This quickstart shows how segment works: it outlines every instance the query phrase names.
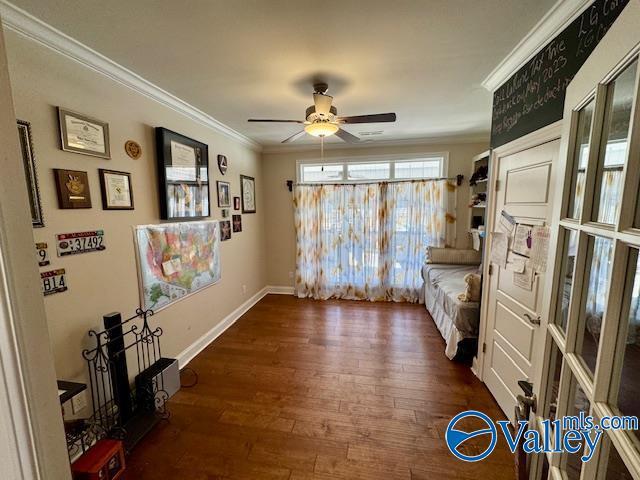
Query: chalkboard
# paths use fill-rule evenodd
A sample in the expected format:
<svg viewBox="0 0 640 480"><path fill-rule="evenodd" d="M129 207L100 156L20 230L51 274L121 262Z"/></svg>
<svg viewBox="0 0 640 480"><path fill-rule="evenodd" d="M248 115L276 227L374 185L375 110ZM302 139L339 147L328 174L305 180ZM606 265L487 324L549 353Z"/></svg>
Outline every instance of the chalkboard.
<svg viewBox="0 0 640 480"><path fill-rule="evenodd" d="M563 115L565 94L567 86L626 5L629 0L597 0L542 49L494 93L492 118L491 147L495 148L561 119Z"/></svg>

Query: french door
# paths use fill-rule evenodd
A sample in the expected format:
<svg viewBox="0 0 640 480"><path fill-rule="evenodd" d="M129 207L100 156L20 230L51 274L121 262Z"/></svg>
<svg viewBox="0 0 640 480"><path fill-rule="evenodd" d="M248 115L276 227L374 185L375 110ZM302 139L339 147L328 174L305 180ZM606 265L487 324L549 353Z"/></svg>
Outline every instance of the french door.
<svg viewBox="0 0 640 480"><path fill-rule="evenodd" d="M540 420L585 412L597 418L614 415L640 415L640 107L639 102L640 2L633 1L629 4L568 87L565 105L563 132L554 210L552 248L555 253L552 288L546 290L549 308L545 340L544 363L536 382L540 401L536 415L536 427L541 428ZM532 478L577 479L640 479L640 431L607 430L603 434L595 456L586 464L580 460L581 454L541 454L532 464Z"/></svg>

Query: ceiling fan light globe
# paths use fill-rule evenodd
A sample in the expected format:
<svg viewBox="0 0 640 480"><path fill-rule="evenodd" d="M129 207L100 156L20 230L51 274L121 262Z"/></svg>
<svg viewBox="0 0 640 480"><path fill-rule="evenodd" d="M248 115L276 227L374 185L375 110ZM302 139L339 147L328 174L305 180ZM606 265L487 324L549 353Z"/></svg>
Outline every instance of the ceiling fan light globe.
<svg viewBox="0 0 640 480"><path fill-rule="evenodd" d="M309 134L316 137L325 137L330 136L334 134L339 130L339 126L333 123L325 122L318 122L316 123L312 123L304 127L305 131Z"/></svg>

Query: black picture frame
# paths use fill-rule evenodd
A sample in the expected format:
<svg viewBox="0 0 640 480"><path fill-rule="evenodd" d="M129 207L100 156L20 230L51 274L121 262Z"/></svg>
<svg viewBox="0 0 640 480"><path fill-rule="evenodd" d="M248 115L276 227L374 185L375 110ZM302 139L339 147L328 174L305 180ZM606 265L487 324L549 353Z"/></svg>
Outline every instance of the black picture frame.
<svg viewBox="0 0 640 480"><path fill-rule="evenodd" d="M101 189L103 210L134 210L134 201L131 174L132 173L105 169L99 169L99 176ZM108 190L109 186L106 177L108 175L126 177L128 182L128 193L129 200L128 205L116 205L109 202Z"/></svg>
<svg viewBox="0 0 640 480"><path fill-rule="evenodd" d="M256 178L245 175L240 175L241 195L242 213L256 213L255 179Z"/></svg>
<svg viewBox="0 0 640 480"><path fill-rule="evenodd" d="M37 228L44 227L44 222L38 180L36 164L33 146L31 126L29 122L21 120L17 120L17 126L25 175L27 183L29 201L32 220L32 226Z"/></svg>
<svg viewBox="0 0 640 480"><path fill-rule="evenodd" d="M218 207L222 207L226 208L231 207L231 196L230 183L222 181L216 181L217 203Z"/></svg>
<svg viewBox="0 0 640 480"><path fill-rule="evenodd" d="M208 145L162 127L156 127L156 142L160 212L161 220L199 220L207 218L211 215L211 207L209 189L209 160Z"/></svg>

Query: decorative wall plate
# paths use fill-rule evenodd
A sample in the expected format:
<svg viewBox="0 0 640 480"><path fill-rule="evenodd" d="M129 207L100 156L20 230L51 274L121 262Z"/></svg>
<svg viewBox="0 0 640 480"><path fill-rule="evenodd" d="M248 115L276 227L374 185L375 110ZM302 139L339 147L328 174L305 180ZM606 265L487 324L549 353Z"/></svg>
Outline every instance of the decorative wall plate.
<svg viewBox="0 0 640 480"><path fill-rule="evenodd" d="M136 142L132 140L125 141L124 147L125 151L129 157L135 160L139 159L142 153L142 149L140 145Z"/></svg>

